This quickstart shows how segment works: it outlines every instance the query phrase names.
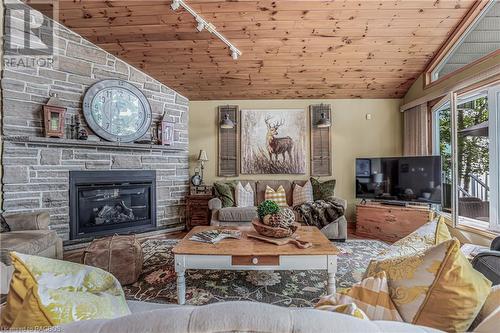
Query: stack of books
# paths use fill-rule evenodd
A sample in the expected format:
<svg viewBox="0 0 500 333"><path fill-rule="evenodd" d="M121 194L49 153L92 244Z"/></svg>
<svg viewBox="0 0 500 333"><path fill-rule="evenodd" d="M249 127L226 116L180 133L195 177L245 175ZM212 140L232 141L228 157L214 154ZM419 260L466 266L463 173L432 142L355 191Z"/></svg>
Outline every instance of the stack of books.
<svg viewBox="0 0 500 333"><path fill-rule="evenodd" d="M237 230L227 229L223 229L219 230L215 229L196 233L191 236L190 240L199 242L210 243L214 244L224 239L228 238L241 239L241 231Z"/></svg>

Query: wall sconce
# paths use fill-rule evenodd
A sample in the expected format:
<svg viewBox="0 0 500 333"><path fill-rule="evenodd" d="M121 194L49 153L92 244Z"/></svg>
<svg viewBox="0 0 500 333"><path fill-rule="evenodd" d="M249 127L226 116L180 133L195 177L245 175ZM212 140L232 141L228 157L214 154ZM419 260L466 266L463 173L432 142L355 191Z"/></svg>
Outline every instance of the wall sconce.
<svg viewBox="0 0 500 333"><path fill-rule="evenodd" d="M331 122L327 117L326 119L326 115L323 111L321 114L321 118L317 121L316 126L319 128L326 128L331 127Z"/></svg>
<svg viewBox="0 0 500 333"><path fill-rule="evenodd" d="M220 127L224 129L231 129L235 127L235 123L229 118L229 114L227 113L226 113L220 123Z"/></svg>

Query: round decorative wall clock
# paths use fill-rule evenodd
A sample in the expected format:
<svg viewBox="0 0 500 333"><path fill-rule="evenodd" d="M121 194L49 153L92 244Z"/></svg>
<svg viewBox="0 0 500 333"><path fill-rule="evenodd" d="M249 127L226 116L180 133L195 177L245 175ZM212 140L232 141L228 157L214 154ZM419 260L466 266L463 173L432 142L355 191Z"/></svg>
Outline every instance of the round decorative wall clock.
<svg viewBox="0 0 500 333"><path fill-rule="evenodd" d="M131 84L122 80L107 79L98 82L91 86L85 94L83 101L83 111L85 119L90 128L99 136L107 141L132 142L140 138L147 133L151 124L151 107L145 95L138 88Z"/></svg>

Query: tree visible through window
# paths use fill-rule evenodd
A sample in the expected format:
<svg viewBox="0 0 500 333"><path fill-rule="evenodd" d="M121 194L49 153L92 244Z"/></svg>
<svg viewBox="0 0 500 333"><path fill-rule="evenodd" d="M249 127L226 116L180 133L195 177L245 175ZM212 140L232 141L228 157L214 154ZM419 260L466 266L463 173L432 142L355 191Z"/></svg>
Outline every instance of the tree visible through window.
<svg viewBox="0 0 500 333"><path fill-rule="evenodd" d="M459 215L485 221L489 221L489 154L488 117L488 103L486 97L479 97L462 103L458 100L457 113L457 169L458 173L457 188ZM443 185L443 210L451 211L452 168L451 129L451 114L449 106L439 110L439 149L442 157Z"/></svg>

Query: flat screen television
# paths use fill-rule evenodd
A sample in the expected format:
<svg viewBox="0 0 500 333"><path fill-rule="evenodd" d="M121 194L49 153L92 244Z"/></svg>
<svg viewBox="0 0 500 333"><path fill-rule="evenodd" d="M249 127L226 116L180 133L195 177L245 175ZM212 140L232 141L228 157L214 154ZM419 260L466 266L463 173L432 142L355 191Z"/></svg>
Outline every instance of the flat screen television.
<svg viewBox="0 0 500 333"><path fill-rule="evenodd" d="M356 158L356 197L362 199L369 199L387 201L417 202L439 204L441 203L441 156L412 156L410 157L366 158Z"/></svg>

